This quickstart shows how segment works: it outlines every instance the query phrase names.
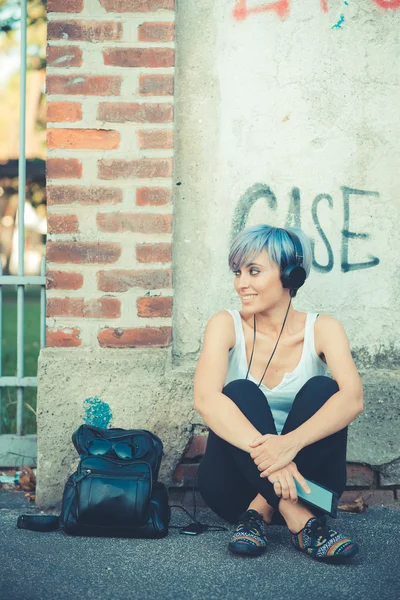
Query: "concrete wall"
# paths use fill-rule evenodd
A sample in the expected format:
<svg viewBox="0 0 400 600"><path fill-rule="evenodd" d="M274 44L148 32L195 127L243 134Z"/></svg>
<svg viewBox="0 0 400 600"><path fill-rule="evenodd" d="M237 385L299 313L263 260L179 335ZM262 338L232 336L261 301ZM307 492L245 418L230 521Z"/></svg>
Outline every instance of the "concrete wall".
<svg viewBox="0 0 400 600"><path fill-rule="evenodd" d="M239 306L226 264L230 238L245 225L262 221L277 225L300 224L314 242L314 263L311 277L294 302L297 309L331 313L344 322L365 387L366 411L351 425L348 460L379 466L381 485L400 485L398 461L399 326L393 317L398 306L399 279L396 261L399 183L398 179L400 71L398 67L400 6L397 0L338 1L299 0L268 2L259 0L179 1L176 8L175 125L175 175L169 176L170 148L142 148L139 129L170 130L170 126L126 120L106 125L94 115L104 98L87 96L89 87L77 98L84 111L83 122L54 128L107 129L103 142L113 147L68 148L69 134L57 139L51 129L49 159L75 160L83 166L82 181L61 181L56 184L111 187L114 199L109 206L84 205L62 190L55 196L50 179L50 197L60 198L50 211L62 215L54 242L69 241L68 259L61 270L82 283L78 288L58 289L51 282L63 280L56 253L50 248L49 340L57 340L40 357L38 415L39 438L38 503L43 506L58 502L65 479L74 462L70 433L83 421L115 426L152 428L164 440L166 452L161 477L168 484L192 435L204 432L204 425L192 407L192 376L207 318L218 309ZM109 22L112 42L91 37L82 43L83 66L59 70L58 62L48 71L51 79L56 71L77 77L80 73L120 78L123 86L108 101L145 103L138 78L149 73L171 75L172 66L156 67L152 62L132 67L132 54L119 55L127 64L103 66L106 48L172 48L172 42L157 41L140 41L138 32L145 22L172 21L172 0L88 0L67 19ZM137 246L142 243L169 244L170 235L166 219L171 212L170 204L141 207L139 188L174 188L173 252L173 316L160 298L171 298L164 272L170 264L156 261L146 281L141 271L149 267L138 259ZM126 163L143 157L156 160L145 181ZM88 247L78 247L87 242L109 245L95 265L92 259L77 263L73 256L93 257ZM133 224L145 212L157 215L167 229L154 231L149 219L139 227ZM75 214L80 230L66 233L62 228ZM114 272L106 290L98 271ZM51 45L60 48L68 44L62 33ZM171 97L150 98L150 102L171 104ZM138 297L148 312L143 316L138 312ZM170 342L169 326L173 325L173 346ZM103 181L101 173L111 174L111 180ZM156 178L160 167L167 178ZM165 346L143 350L143 345ZM59 7L72 5L58 0Z"/></svg>
<svg viewBox="0 0 400 600"><path fill-rule="evenodd" d="M391 355L389 367L399 361L400 324L392 322L391 311L397 307L400 282L397 263L394 259L399 237L396 228L400 213L398 168L400 115L396 108L400 99L399 38L400 10L385 10L372 0L362 2L329 0L327 13L323 11L318 0L271 2L252 0L235 4L249 9L234 12L234 1L194 3L181 2L177 17L178 57L176 90L178 102L186 108L178 113L179 143L176 160L181 186L176 190L174 236L175 261L174 350L181 357L198 349L206 317L222 307L239 306L232 292L232 276L225 265L232 233L251 223L264 222L279 226L299 224L314 242L314 263L311 277L298 296L297 307L331 313L343 321L359 357L373 365L378 357ZM262 6L276 9L250 13ZM287 4L286 19L278 16ZM191 336L186 335L189 317Z"/></svg>

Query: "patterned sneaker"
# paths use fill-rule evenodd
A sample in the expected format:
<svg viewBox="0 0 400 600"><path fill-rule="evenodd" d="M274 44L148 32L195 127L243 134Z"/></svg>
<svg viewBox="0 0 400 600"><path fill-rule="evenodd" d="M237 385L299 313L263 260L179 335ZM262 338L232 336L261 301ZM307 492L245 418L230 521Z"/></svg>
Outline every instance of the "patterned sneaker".
<svg viewBox="0 0 400 600"><path fill-rule="evenodd" d="M356 555L359 549L357 544L351 539L328 527L326 523L326 517L312 517L306 524L302 530L295 534L291 533L291 541L295 548L308 554L318 560L333 562L343 562Z"/></svg>
<svg viewBox="0 0 400 600"><path fill-rule="evenodd" d="M263 519L262 515L252 509L243 512L240 517L231 541L228 546L230 551L237 554L256 556L261 555L266 549L267 541L266 536L267 528L267 524Z"/></svg>

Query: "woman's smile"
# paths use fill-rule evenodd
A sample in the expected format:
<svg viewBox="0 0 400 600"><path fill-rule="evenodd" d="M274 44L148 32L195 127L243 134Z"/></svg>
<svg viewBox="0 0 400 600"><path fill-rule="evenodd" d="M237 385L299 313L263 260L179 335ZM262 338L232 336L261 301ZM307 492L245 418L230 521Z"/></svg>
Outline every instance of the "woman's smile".
<svg viewBox="0 0 400 600"><path fill-rule="evenodd" d="M242 293L241 298L243 302L248 302L252 300L256 297L257 297L257 294L253 294L243 295Z"/></svg>

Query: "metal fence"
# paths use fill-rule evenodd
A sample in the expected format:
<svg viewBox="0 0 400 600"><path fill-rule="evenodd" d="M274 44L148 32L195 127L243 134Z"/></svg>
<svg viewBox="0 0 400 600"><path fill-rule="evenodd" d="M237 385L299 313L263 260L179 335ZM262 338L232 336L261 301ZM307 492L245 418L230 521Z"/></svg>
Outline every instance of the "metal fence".
<svg viewBox="0 0 400 600"><path fill-rule="evenodd" d="M14 466L24 464L36 464L36 435L24 435L24 393L26 387L37 387L37 377L24 377L24 320L25 286L34 285L40 285L40 348L45 347L45 321L46 302L45 291L46 280L45 273L45 258L42 259L41 272L39 276L26 276L24 266L25 226L24 221L26 182L26 154L25 150L26 130L26 83L27 61L27 0L21 0L21 33L20 100L20 138L18 185L18 275L3 275L0 260L0 416L2 405L3 389L7 387L14 387L17 391L16 418L16 432L4 434L1 430L2 424L0 418L0 467ZM17 359L16 376L2 376L2 360L3 286L16 286L17 292Z"/></svg>

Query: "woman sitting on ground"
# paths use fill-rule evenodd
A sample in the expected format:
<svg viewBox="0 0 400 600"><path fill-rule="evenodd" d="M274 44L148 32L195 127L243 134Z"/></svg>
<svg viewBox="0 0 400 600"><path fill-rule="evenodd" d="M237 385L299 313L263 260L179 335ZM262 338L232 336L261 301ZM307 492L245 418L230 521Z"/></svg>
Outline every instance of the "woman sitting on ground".
<svg viewBox="0 0 400 600"><path fill-rule="evenodd" d="M209 427L207 448L198 470L198 487L205 502L220 517L237 525L228 548L233 552L246 555L259 555L266 549L268 525L271 521L287 525L291 533L292 545L314 558L333 561L346 560L357 553L358 547L354 541L329 527L321 510L311 509L297 495L295 481L308 493L307 478L341 495L346 485L346 461L347 427L363 409L363 392L360 378L352 358L346 333L340 322L329 315L302 312L294 309L290 301L311 271L311 243L300 228L282 229L259 224L241 232L232 244L228 263L235 275L234 286L242 304L242 310L224 310L213 315L206 326L203 346L195 376L195 407ZM325 375L328 367L334 379Z"/></svg>

